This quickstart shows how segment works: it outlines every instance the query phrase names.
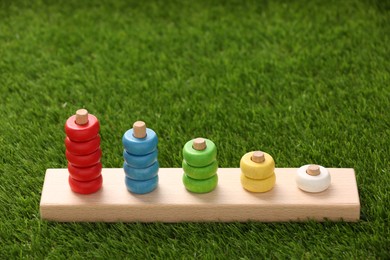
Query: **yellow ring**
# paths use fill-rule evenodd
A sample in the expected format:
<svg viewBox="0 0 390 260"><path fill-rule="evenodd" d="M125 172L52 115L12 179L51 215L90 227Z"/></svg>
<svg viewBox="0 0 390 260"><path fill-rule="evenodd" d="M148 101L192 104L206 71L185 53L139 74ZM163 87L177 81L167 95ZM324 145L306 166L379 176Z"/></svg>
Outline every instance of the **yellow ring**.
<svg viewBox="0 0 390 260"><path fill-rule="evenodd" d="M247 177L242 173L241 174L241 183L244 189L245 189L251 192L266 192L270 190L274 187L276 180L275 174L271 175L269 178L261 180L251 179Z"/></svg>
<svg viewBox="0 0 390 260"><path fill-rule="evenodd" d="M275 167L275 163L272 157L268 153L264 153L265 159L265 161L261 163L257 163L252 161L251 158L254 152L249 152L244 155L241 159L240 164L241 172L247 177L253 179L260 180L269 178L274 172Z"/></svg>

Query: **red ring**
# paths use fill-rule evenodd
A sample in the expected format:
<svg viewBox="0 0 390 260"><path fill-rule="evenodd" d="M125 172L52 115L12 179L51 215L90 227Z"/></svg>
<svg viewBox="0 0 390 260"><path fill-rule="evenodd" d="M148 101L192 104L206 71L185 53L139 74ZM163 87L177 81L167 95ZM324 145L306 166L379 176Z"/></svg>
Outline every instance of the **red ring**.
<svg viewBox="0 0 390 260"><path fill-rule="evenodd" d="M65 125L65 132L69 139L73 141L77 141L82 142L90 140L94 138L98 135L100 127L99 121L97 119L94 115L90 114L88 114L88 123L84 125L80 125L76 124L75 119L76 121L76 116L74 115L68 118Z"/></svg>
<svg viewBox="0 0 390 260"><path fill-rule="evenodd" d="M71 153L75 155L87 155L92 153L98 149L100 145L101 140L99 135L97 135L94 139L84 142L75 142L73 141L68 137L65 138L65 145L67 150Z"/></svg>
<svg viewBox="0 0 390 260"><path fill-rule="evenodd" d="M78 181L69 176L68 180L70 187L74 192L82 194L90 194L98 191L102 186L103 180L102 175L99 176L99 177L91 181L84 182L82 181Z"/></svg>
<svg viewBox="0 0 390 260"><path fill-rule="evenodd" d="M100 148L99 147L96 151L88 155L77 155L70 153L67 149L65 154L68 161L70 163L74 166L83 168L92 166L96 164L101 161L100 160L102 155L102 152Z"/></svg>
<svg viewBox="0 0 390 260"><path fill-rule="evenodd" d="M68 163L68 170L70 175L74 180L81 181L90 181L95 179L98 178L101 173L102 169L102 163L98 163L95 165L90 167L84 168L82 168L74 166L70 163Z"/></svg>

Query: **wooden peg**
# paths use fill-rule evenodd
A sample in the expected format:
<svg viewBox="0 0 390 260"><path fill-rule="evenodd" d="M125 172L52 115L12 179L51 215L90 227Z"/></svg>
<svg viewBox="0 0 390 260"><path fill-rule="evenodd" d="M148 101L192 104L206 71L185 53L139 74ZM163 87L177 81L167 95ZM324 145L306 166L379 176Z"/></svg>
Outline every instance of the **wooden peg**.
<svg viewBox="0 0 390 260"><path fill-rule="evenodd" d="M80 109L76 111L76 118L75 120L76 124L80 125L84 125L88 123L88 111L85 109Z"/></svg>
<svg viewBox="0 0 390 260"><path fill-rule="evenodd" d="M192 147L196 150L200 151L205 150L207 146L206 147L206 142L204 138L198 138L194 139Z"/></svg>
<svg viewBox="0 0 390 260"><path fill-rule="evenodd" d="M253 162L257 163L261 163L265 161L265 156L263 152L261 151L255 151L252 156L251 159Z"/></svg>
<svg viewBox="0 0 390 260"><path fill-rule="evenodd" d="M142 138L146 137L146 126L145 122L141 121L136 121L133 125L133 136L137 138Z"/></svg>
<svg viewBox="0 0 390 260"><path fill-rule="evenodd" d="M312 176L316 176L320 174L320 169L319 165L309 165L306 171L306 173Z"/></svg>

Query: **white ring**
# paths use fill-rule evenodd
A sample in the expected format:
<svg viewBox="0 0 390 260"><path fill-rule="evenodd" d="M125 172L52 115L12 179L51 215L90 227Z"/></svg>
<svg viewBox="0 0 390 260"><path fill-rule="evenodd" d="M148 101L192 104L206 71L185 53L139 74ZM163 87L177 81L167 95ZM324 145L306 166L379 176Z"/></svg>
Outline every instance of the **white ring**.
<svg viewBox="0 0 390 260"><path fill-rule="evenodd" d="M321 166L319 166L320 170L320 174L316 176L309 175L306 171L309 166L310 165L304 165L297 170L296 179L297 186L302 190L308 192L321 192L325 190L329 187L331 182L331 178L329 173L327 169Z"/></svg>

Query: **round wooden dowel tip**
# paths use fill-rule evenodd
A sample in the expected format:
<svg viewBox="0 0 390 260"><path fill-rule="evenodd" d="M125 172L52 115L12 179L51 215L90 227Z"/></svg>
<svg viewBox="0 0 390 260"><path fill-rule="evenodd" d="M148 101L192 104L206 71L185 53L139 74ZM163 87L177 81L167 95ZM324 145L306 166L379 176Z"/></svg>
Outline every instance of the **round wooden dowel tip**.
<svg viewBox="0 0 390 260"><path fill-rule="evenodd" d="M134 137L138 138L142 138L146 137L146 126L145 122L141 121L136 121L133 125L133 133Z"/></svg>
<svg viewBox="0 0 390 260"><path fill-rule="evenodd" d="M265 157L264 152L260 151L255 151L252 156L251 159L252 161L257 163L261 163L265 161Z"/></svg>
<svg viewBox="0 0 390 260"><path fill-rule="evenodd" d="M309 165L306 171L306 173L312 176L316 176L320 174L320 169L319 165Z"/></svg>
<svg viewBox="0 0 390 260"><path fill-rule="evenodd" d="M192 147L196 150L200 151L206 149L206 140L203 138L198 138L194 139Z"/></svg>
<svg viewBox="0 0 390 260"><path fill-rule="evenodd" d="M76 124L81 125L87 124L88 122L88 111L85 109L80 109L76 111L76 121L75 119Z"/></svg>

